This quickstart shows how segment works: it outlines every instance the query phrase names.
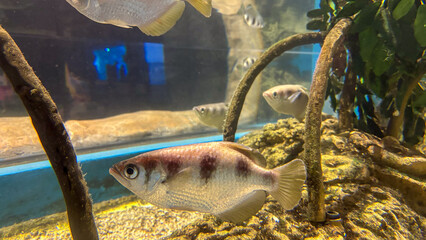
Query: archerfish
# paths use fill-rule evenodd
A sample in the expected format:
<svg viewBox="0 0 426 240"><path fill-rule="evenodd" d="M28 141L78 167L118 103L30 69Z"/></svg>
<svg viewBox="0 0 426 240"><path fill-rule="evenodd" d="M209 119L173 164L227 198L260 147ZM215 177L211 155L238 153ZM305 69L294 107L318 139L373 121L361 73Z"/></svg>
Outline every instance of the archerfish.
<svg viewBox="0 0 426 240"><path fill-rule="evenodd" d="M144 200L159 207L203 212L213 214L223 220L236 223L244 221L259 211L263 205L268 193L279 202L284 209L291 209L297 205L301 197L301 192L306 176L305 166L302 160L297 159L273 169L265 169L265 159L258 151L237 143L227 142L211 142L167 148L145 153L113 165L108 172L119 181L125 187Z"/></svg>
<svg viewBox="0 0 426 240"><path fill-rule="evenodd" d="M148 35L157 36L161 35L170 30L181 16L185 7L185 2L181 0L99 0L65 0L82 14L92 20L99 23L110 24L125 28L129 28L134 26L138 27L141 31ZM210 17L212 7L211 0L185 0L206 17Z"/></svg>
<svg viewBox="0 0 426 240"><path fill-rule="evenodd" d="M282 85L276 86L264 92L263 91L263 96L269 105L277 112L294 116L297 120L301 122L304 120L306 107L309 99L308 95L305 88L301 85L293 85L290 84L286 85Z"/></svg>
<svg viewBox="0 0 426 240"><path fill-rule="evenodd" d="M245 21L248 26L255 28L263 28L264 26L264 21L262 17L256 9L250 4L249 4L244 8L244 12L243 16Z"/></svg>
<svg viewBox="0 0 426 240"><path fill-rule="evenodd" d="M228 110L228 104L224 103L225 102L221 102L219 103L214 103L196 106L193 107L193 110L196 115L203 124L208 126L217 128L219 132L221 132L223 128L224 121Z"/></svg>

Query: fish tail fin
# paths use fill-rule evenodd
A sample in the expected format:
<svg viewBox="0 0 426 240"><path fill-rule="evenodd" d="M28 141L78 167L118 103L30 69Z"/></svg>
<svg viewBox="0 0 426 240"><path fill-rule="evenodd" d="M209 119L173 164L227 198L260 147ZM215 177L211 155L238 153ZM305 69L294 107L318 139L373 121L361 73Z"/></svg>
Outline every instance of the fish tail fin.
<svg viewBox="0 0 426 240"><path fill-rule="evenodd" d="M176 23L178 19L182 16L185 7L185 3L182 1L178 1L167 10L161 17L150 23L146 25L137 26L141 31L150 36L159 36L165 33L171 29Z"/></svg>
<svg viewBox="0 0 426 240"><path fill-rule="evenodd" d="M278 183L275 189L270 192L271 196L275 199L281 204L284 209L288 210L294 208L298 203L301 197L302 191L302 187L305 181L306 177L306 171L304 162L300 159L296 159L282 166L280 166L272 170L278 175Z"/></svg>
<svg viewBox="0 0 426 240"><path fill-rule="evenodd" d="M206 17L210 17L211 16L212 8L212 0L185 0L189 3L198 11L203 15Z"/></svg>

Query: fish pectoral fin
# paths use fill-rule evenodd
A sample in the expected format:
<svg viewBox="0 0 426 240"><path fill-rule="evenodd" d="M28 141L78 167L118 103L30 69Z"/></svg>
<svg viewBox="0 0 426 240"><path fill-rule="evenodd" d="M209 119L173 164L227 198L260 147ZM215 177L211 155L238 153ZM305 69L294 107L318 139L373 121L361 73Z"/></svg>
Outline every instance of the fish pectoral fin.
<svg viewBox="0 0 426 240"><path fill-rule="evenodd" d="M210 202L206 200L206 197L203 192L199 192L188 186L193 182L192 176L193 176L194 169L189 167L180 171L173 176L164 181L164 183L167 187L167 203L168 207L173 209L194 211L194 210L202 212L210 212L215 207Z"/></svg>
<svg viewBox="0 0 426 240"><path fill-rule="evenodd" d="M206 17L210 17L211 16L212 8L212 0L187 0L193 7L203 15Z"/></svg>
<svg viewBox="0 0 426 240"><path fill-rule="evenodd" d="M138 26L139 29L146 34L150 36L159 36L165 33L171 29L176 23L178 19L182 16L185 7L185 3L182 1L178 1L168 9L164 14L154 21L146 25L142 25Z"/></svg>
<svg viewBox="0 0 426 240"><path fill-rule="evenodd" d="M292 103L293 103L300 97L302 93L301 91L298 91L292 94L292 95L288 97L288 100Z"/></svg>
<svg viewBox="0 0 426 240"><path fill-rule="evenodd" d="M191 180L193 173L193 169L189 167L183 169L174 175L166 179L165 180L163 183L168 185L168 188L172 190L177 189L175 188L180 188L184 185L185 185Z"/></svg>
<svg viewBox="0 0 426 240"><path fill-rule="evenodd" d="M237 151L244 155L253 161L258 165L262 167L266 167L266 160L262 154L258 151L249 147L237 143L231 142L220 142L220 144L224 145L224 146L236 151Z"/></svg>
<svg viewBox="0 0 426 240"><path fill-rule="evenodd" d="M216 215L223 220L235 223L239 223L243 221L256 214L262 207L266 199L266 192L261 190L255 191L249 194L246 199L232 207L232 208L220 213L216 213Z"/></svg>

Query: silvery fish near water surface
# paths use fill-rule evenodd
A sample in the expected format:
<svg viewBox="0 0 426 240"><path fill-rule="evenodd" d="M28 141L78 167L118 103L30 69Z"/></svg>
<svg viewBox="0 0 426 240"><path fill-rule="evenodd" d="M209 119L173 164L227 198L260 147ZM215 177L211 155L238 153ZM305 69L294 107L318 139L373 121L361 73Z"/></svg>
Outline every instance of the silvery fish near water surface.
<svg viewBox="0 0 426 240"><path fill-rule="evenodd" d="M144 200L159 207L210 213L224 220L236 223L244 221L259 211L262 207L268 193L279 202L284 209L291 209L297 205L301 197L301 192L306 176L305 166L302 160L297 159L273 169L265 169L266 161L258 151L237 143L227 142L212 142L167 148L145 153L113 165L108 172L125 187Z"/></svg>
<svg viewBox="0 0 426 240"><path fill-rule="evenodd" d="M212 9L211 0L138 0L65 0L72 6L85 16L94 21L99 23L110 24L124 28L137 27L143 32L148 35L157 36L164 34L174 26L181 16L185 7L185 1L189 3L206 17L210 17Z"/></svg>

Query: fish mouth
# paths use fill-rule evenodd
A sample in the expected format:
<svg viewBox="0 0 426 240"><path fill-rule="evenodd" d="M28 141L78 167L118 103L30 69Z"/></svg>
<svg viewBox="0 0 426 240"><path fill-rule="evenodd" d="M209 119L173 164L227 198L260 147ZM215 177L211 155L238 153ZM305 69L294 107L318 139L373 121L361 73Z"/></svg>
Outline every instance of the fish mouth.
<svg viewBox="0 0 426 240"><path fill-rule="evenodd" d="M122 177L121 176L121 175L117 169L113 167L109 168L109 174L115 177L118 176Z"/></svg>
<svg viewBox="0 0 426 240"><path fill-rule="evenodd" d="M131 182L127 179L124 177L122 175L119 170L115 167L110 167L109 170L110 175L111 175L121 184L126 187L127 187L131 186Z"/></svg>

